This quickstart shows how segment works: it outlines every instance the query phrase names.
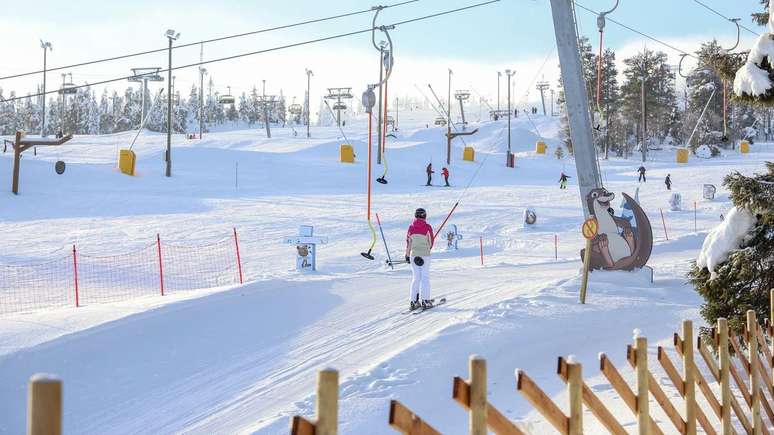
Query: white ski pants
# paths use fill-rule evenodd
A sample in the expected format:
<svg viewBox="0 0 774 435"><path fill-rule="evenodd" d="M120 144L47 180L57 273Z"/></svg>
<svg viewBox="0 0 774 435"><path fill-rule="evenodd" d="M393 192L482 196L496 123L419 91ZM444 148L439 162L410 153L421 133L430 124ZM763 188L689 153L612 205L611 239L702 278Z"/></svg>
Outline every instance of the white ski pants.
<svg viewBox="0 0 774 435"><path fill-rule="evenodd" d="M413 256L411 259L411 263L413 278L411 285L411 291L410 300L415 301L420 293L421 288L421 300L430 299L430 277L429 273L430 261L430 256L427 257L422 257L425 263L421 266L417 266L413 261Z"/></svg>

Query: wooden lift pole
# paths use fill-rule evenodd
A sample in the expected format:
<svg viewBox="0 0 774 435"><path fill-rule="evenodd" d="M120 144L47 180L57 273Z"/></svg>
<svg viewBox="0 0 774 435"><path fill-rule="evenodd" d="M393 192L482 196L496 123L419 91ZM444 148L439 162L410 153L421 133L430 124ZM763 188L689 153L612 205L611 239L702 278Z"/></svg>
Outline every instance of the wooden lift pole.
<svg viewBox="0 0 774 435"><path fill-rule="evenodd" d="M63 144L72 139L72 135L70 134L58 139L47 139L43 138L27 139L21 139L24 137L24 133L20 131L16 131L15 140L13 144L14 152L13 177L12 182L12 192L18 195L20 164L21 154L28 149L34 146L58 146Z"/></svg>
<svg viewBox="0 0 774 435"><path fill-rule="evenodd" d="M478 129L476 129L470 132L458 132L452 133L450 128L447 128L447 134L446 132L447 142L447 165L450 165L451 155L451 146L452 140L458 136L468 136L477 133Z"/></svg>

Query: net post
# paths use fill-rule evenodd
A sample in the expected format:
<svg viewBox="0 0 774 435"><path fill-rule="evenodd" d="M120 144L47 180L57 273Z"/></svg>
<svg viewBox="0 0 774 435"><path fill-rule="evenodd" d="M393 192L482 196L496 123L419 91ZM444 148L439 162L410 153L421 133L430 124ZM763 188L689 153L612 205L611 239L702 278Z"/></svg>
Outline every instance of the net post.
<svg viewBox="0 0 774 435"><path fill-rule="evenodd" d="M73 244L72 252L74 273L74 281L75 299L75 303L76 307L80 307L79 300L79 293L78 276L77 255L76 246L77 245Z"/></svg>
<svg viewBox="0 0 774 435"><path fill-rule="evenodd" d="M237 231L235 227L234 226L233 231L234 239L236 251L236 257L238 269L239 277L239 283L243 285L243 274L241 260L239 245Z"/></svg>
<svg viewBox="0 0 774 435"><path fill-rule="evenodd" d="M159 233L157 233L157 241L156 239L158 257L159 271L160 286L161 296L165 295L164 289L163 264L161 246Z"/></svg>

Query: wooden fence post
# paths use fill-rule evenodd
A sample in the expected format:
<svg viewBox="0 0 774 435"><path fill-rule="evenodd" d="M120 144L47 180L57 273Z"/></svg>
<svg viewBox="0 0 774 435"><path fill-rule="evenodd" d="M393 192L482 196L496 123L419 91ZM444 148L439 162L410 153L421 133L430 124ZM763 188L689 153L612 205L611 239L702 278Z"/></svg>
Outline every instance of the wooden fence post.
<svg viewBox="0 0 774 435"><path fill-rule="evenodd" d="M570 412L569 425L569 435L583 435L583 416L582 387L583 383L582 374L582 367L580 363L568 361L567 365L569 405Z"/></svg>
<svg viewBox="0 0 774 435"><path fill-rule="evenodd" d="M694 344L692 320L684 320L682 324L683 348L683 367L684 389L685 415L686 421L685 434L690 435L695 435L697 430L696 411L695 382L695 367L693 342Z"/></svg>
<svg viewBox="0 0 774 435"><path fill-rule="evenodd" d="M750 368L749 375L750 381L751 403L753 435L759 435L763 432L761 426L762 422L760 412L761 399L760 394L760 378L758 366L757 343L757 339L755 335L757 332L757 323L755 311L749 309L746 314L747 322L747 328L746 332L748 341L749 360Z"/></svg>
<svg viewBox="0 0 774 435"><path fill-rule="evenodd" d="M27 425L27 435L61 435L62 429L61 425L62 409L62 385L60 380L52 375L38 374L31 377L29 381Z"/></svg>
<svg viewBox="0 0 774 435"><path fill-rule="evenodd" d="M338 372L333 369L324 369L318 372L316 414L317 420L315 426L316 428L315 435L336 435L338 423Z"/></svg>
<svg viewBox="0 0 774 435"><path fill-rule="evenodd" d="M647 362L647 340L645 337L635 336L636 373L637 383L637 409L638 435L650 435L649 403L649 374Z"/></svg>
<svg viewBox="0 0 774 435"><path fill-rule="evenodd" d="M724 318L717 319L718 341L718 349L720 364L719 380L721 389L721 423L723 435L732 435L731 408L730 370L729 369L730 363L728 335L728 321Z"/></svg>
<svg viewBox="0 0 774 435"><path fill-rule="evenodd" d="M486 360L478 356L472 355L469 360L470 382L470 399L469 430L471 435L487 435L487 392L486 394L487 383Z"/></svg>

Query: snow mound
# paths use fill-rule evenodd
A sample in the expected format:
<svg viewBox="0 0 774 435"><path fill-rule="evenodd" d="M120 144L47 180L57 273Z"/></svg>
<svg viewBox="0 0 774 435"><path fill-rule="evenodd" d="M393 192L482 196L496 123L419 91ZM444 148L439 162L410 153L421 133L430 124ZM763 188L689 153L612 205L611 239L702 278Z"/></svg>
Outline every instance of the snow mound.
<svg viewBox="0 0 774 435"><path fill-rule="evenodd" d="M711 280L716 277L715 269L717 265L727 260L730 251L739 248L744 238L754 226L756 222L755 216L746 208L733 207L730 211L724 221L709 233L703 244L702 248L697 259L697 266L701 268L707 267L711 274Z"/></svg>
<svg viewBox="0 0 774 435"><path fill-rule="evenodd" d="M701 145L696 149L695 154L698 157L707 159L712 158L712 149L707 145Z"/></svg>

